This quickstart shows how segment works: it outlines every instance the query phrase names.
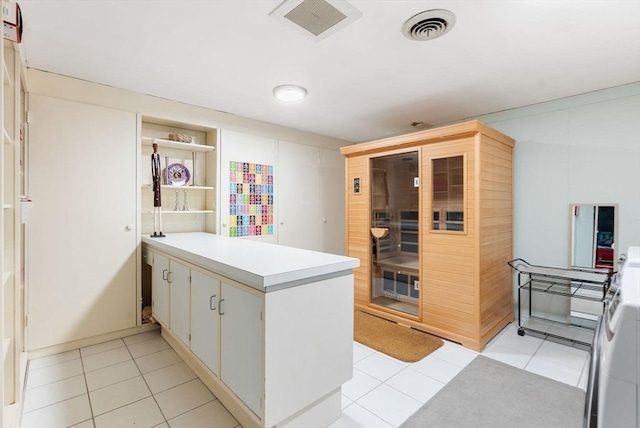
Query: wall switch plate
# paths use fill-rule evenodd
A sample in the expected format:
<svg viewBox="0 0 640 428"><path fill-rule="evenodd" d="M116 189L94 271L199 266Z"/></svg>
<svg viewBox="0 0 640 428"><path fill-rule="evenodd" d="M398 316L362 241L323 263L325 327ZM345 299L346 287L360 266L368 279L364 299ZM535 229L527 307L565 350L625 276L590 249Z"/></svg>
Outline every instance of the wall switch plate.
<svg viewBox="0 0 640 428"><path fill-rule="evenodd" d="M414 177L414 187L419 187L419 177Z"/></svg>
<svg viewBox="0 0 640 428"><path fill-rule="evenodd" d="M419 281L417 280L416 279L413 283L414 290L419 290Z"/></svg>

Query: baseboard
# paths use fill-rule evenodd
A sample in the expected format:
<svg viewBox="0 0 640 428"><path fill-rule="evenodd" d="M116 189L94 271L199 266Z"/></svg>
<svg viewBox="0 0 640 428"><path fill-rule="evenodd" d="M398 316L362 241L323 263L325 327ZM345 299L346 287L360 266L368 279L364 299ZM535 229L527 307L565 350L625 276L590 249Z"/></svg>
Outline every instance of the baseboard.
<svg viewBox="0 0 640 428"><path fill-rule="evenodd" d="M87 338L65 343L28 351L28 358L33 359L81 348L128 336L158 329L161 327L157 324L147 323L132 328L121 330Z"/></svg>
<svg viewBox="0 0 640 428"><path fill-rule="evenodd" d="M15 404L5 405L3 409L3 427L19 427L18 422L19 415L18 410L19 407L17 403L13 403Z"/></svg>

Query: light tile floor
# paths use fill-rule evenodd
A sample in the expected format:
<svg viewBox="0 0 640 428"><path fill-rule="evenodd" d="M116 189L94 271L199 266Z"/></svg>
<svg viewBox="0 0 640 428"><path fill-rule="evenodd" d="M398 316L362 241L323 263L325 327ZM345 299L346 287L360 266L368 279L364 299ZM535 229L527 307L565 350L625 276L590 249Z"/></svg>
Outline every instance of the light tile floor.
<svg viewBox="0 0 640 428"><path fill-rule="evenodd" d="M162 338L159 330L148 332L30 361L25 398L23 403L22 428L72 427L77 428L119 428L124 427L193 428L197 427L226 428L240 427L239 423L221 404Z"/></svg>
<svg viewBox="0 0 640 428"><path fill-rule="evenodd" d="M153 331L30 361L22 421L22 428L45 427L99 428L104 427L242 428L233 417L160 336L159 331ZM479 354L586 390L589 355L587 351L529 335L518 336L516 326L511 324L498 334L480 354L448 341L442 347L420 361L408 364L354 342L354 377L342 387L342 417L329 428L379 428L398 427L452 379Z"/></svg>

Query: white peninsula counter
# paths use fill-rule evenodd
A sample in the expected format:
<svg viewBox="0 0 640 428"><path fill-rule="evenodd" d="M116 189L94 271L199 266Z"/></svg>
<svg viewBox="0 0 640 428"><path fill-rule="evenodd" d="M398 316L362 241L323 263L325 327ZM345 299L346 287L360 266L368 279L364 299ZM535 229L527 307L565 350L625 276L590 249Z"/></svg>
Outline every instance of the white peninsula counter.
<svg viewBox="0 0 640 428"><path fill-rule="evenodd" d="M171 234L162 238L143 237L143 260L152 266L152 288L153 314L162 327L162 335L244 427L325 427L341 416L341 386L352 377L353 327L353 268L359 267L359 259L286 247L249 240L196 232Z"/></svg>

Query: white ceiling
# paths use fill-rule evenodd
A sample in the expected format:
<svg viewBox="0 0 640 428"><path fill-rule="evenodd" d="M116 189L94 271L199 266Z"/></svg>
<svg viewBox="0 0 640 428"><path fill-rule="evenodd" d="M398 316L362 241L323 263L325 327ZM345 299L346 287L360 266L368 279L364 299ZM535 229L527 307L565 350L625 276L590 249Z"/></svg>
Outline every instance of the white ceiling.
<svg viewBox="0 0 640 428"><path fill-rule="evenodd" d="M640 1L545 0L541 1L505 0L451 1L353 0L348 2L362 13L362 17L318 43L268 15L282 0L137 1L59 0L18 0L23 14L24 30L22 47L29 67L123 88L311 132L357 142L410 131L412 121L435 125L638 81L640 81ZM400 30L403 23L418 12L437 8L453 11L457 21L452 31L433 41L419 42L406 39ZM285 82L305 86L310 93L304 103L284 104L272 98L272 88Z"/></svg>

